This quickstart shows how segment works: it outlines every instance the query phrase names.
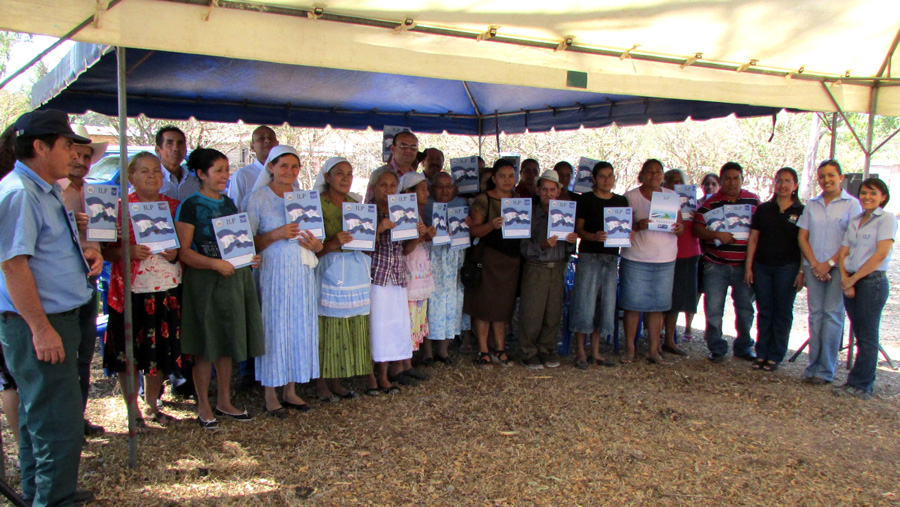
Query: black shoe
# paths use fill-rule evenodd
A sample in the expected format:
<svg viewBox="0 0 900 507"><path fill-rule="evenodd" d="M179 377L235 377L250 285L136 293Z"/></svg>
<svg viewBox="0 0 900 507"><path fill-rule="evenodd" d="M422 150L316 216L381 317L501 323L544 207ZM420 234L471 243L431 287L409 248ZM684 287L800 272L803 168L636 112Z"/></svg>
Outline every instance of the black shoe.
<svg viewBox="0 0 900 507"><path fill-rule="evenodd" d="M248 414L246 410L240 413L236 414L229 413L221 410L215 407L214 411L215 415L220 416L228 417L235 420L242 422L248 422L253 420L254 418Z"/></svg>
<svg viewBox="0 0 900 507"><path fill-rule="evenodd" d="M401 373L395 376L389 376L389 381L393 383L397 383L404 386L415 387L419 385L419 381L415 378L411 376L405 374L405 372L401 372Z"/></svg>
<svg viewBox="0 0 900 507"><path fill-rule="evenodd" d="M414 368L409 369L404 371L399 375L404 375L413 378L417 380L424 381L429 379L429 376L427 374L420 372Z"/></svg>
<svg viewBox="0 0 900 507"><path fill-rule="evenodd" d="M105 433L105 428L99 425L91 424L88 420L84 420L84 436L89 437L94 437L102 435Z"/></svg>
<svg viewBox="0 0 900 507"><path fill-rule="evenodd" d="M425 367L430 367L434 365L435 363L435 359L430 357L425 357L427 358L422 359L420 363L419 364Z"/></svg>
<svg viewBox="0 0 900 507"><path fill-rule="evenodd" d="M277 409L273 410L269 410L264 403L263 409L268 415L274 417L278 419L284 419L288 417L288 413L287 409L283 406Z"/></svg>
<svg viewBox="0 0 900 507"><path fill-rule="evenodd" d="M543 364L537 355L534 355L528 358L523 359L522 363L526 368L534 370L540 370L544 368Z"/></svg>
<svg viewBox="0 0 900 507"><path fill-rule="evenodd" d="M304 413L312 410L312 407L307 403L300 404L296 404L284 401L282 403L283 407L286 407L292 409L297 410Z"/></svg>
<svg viewBox="0 0 900 507"><path fill-rule="evenodd" d="M742 354L735 354L734 357L740 359L747 361L753 361L757 359L757 358L754 352L750 351L747 352Z"/></svg>
<svg viewBox="0 0 900 507"><path fill-rule="evenodd" d="M215 419L208 421L203 420L199 415L197 419L199 426L204 429L213 431L218 429L218 421Z"/></svg>
<svg viewBox="0 0 900 507"><path fill-rule="evenodd" d="M443 363L447 366L451 366L454 364L454 360L449 356L443 357L439 356L435 356L435 361Z"/></svg>
<svg viewBox="0 0 900 507"><path fill-rule="evenodd" d="M708 356L708 358L712 363L719 364L724 362L726 357L722 354L712 353Z"/></svg>

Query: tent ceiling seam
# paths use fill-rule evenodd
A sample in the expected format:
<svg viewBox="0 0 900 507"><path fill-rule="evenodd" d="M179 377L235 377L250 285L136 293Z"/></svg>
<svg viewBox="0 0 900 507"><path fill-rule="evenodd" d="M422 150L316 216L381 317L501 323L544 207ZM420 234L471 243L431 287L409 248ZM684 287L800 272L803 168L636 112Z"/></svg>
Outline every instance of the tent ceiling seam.
<svg viewBox="0 0 900 507"><path fill-rule="evenodd" d="M651 53L647 51L637 52L632 48L628 50L617 50L577 45L573 43L565 49L570 52L620 58L627 52L629 58L651 62L675 65L684 68L687 62L691 61L690 66L715 70L746 72L744 73L823 82L848 81L849 76L832 75L821 73L802 72L771 68L762 68L744 63L732 63L701 60L693 56L669 56ZM304 9L296 9L228 0L218 0L218 7L238 10L287 15L307 19L312 15L317 20L321 20L394 30L405 27L406 21L394 21L324 12L320 6L314 10ZM487 41L557 51L559 47L559 41L544 41L493 35L485 38L485 33L441 27L422 25L415 22L415 26L407 27L405 31L480 41ZM886 80L895 80L895 78L876 76L866 76L849 79L864 85ZM162 0L168 2L209 7L209 0Z"/></svg>

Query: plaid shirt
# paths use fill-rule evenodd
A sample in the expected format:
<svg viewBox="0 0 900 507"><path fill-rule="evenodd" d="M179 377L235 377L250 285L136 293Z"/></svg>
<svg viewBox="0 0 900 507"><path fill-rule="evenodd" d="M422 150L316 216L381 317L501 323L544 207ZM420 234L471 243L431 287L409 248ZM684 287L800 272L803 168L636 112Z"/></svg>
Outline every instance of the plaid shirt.
<svg viewBox="0 0 900 507"><path fill-rule="evenodd" d="M407 287L407 271L404 257L402 252L403 248L403 242L391 242L391 230L386 230L376 236L375 251L370 254L372 258L371 269L373 285L386 286L388 281L397 286ZM379 210L377 214L377 224L380 224L382 220L389 217L388 213Z"/></svg>

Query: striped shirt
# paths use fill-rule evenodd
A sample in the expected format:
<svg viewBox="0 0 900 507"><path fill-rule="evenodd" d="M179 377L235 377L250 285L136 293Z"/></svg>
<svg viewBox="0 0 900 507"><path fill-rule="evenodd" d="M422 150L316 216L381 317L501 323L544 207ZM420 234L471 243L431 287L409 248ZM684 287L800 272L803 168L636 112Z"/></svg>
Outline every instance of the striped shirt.
<svg viewBox="0 0 900 507"><path fill-rule="evenodd" d="M377 235L375 243L375 250L371 254L372 258L371 269L373 285L386 286L388 281L397 286L407 287L407 270L403 251L403 242L391 242L391 231L388 229ZM383 219L389 218L389 214L378 211L376 224L380 224Z"/></svg>
<svg viewBox="0 0 900 507"><path fill-rule="evenodd" d="M703 241L704 251L704 259L714 263L736 266L743 265L746 259L747 240L737 240L730 244L717 246L714 240ZM735 200L728 199L720 191L709 197L697 211L694 215L693 225L706 226L704 213L731 204L744 204L753 206L751 212L755 212L760 203L759 197L753 193L742 189Z"/></svg>

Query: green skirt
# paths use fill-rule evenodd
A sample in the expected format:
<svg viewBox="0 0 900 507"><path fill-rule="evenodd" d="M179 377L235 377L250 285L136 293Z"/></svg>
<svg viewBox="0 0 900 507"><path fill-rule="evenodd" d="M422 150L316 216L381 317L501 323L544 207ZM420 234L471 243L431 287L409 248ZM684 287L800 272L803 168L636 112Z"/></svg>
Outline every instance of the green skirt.
<svg viewBox="0 0 900 507"><path fill-rule="evenodd" d="M319 316L319 337L320 377L329 379L350 377L370 374L372 370L372 359L370 345L370 331L369 314L343 318Z"/></svg>
<svg viewBox="0 0 900 507"><path fill-rule="evenodd" d="M240 361L264 355L265 347L258 296L250 267L236 269L232 276L226 277L213 270L186 268L183 277L181 339L181 353L201 357L209 361L227 357Z"/></svg>

